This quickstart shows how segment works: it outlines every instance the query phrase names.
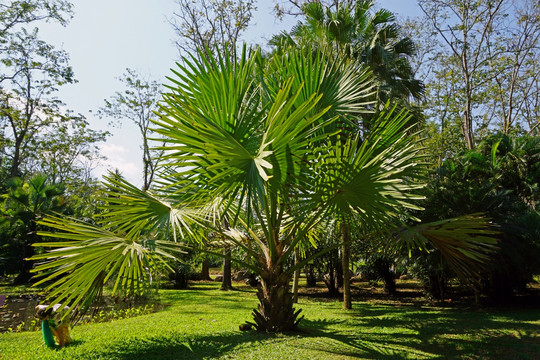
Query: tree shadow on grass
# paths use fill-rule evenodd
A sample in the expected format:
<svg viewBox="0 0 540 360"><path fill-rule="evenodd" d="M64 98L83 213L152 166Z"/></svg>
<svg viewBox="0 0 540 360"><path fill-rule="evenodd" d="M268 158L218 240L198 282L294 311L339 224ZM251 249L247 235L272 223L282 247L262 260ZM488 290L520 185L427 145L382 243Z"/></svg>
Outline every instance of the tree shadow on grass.
<svg viewBox="0 0 540 360"><path fill-rule="evenodd" d="M367 306L351 314L351 319L344 321L321 320L317 321L306 320L302 323L306 329L306 336L316 337L318 341L309 342L308 348L337 355L375 359L416 359L427 358L446 359L450 358L499 359L537 359L540 352L540 325L538 321L538 311L534 320L525 311L504 315L486 312L456 311L435 312L415 307L408 309L377 306ZM337 331L342 326L346 331Z"/></svg>
<svg viewBox="0 0 540 360"><path fill-rule="evenodd" d="M434 355L416 348L406 341L401 342L397 341L387 341L384 336L380 337L371 335L367 336L359 332L342 332L334 330L338 326L343 325L344 321L321 320L317 321L312 321L306 320L304 324L305 328L305 336L313 338L312 340L305 342L304 348L314 350L328 354L328 359L338 356L346 356L354 358L379 359L386 359L390 360L399 359L419 359L433 357Z"/></svg>
<svg viewBox="0 0 540 360"><path fill-rule="evenodd" d="M221 334L198 336L186 338L186 336L180 334L172 339L170 335L162 336L147 337L143 339L130 339L118 344L110 354L105 354L105 358L128 360L154 359L158 360L179 359L188 359L192 360L209 359L217 357L229 353L242 344L251 343L251 346L256 346L260 343L276 337L276 335L270 334L258 333L253 331L245 333L234 332Z"/></svg>
<svg viewBox="0 0 540 360"><path fill-rule="evenodd" d="M234 359L234 351L240 348L252 347L254 351L250 351L257 359L257 347L267 342L273 342L280 335L260 333L254 331L247 333L231 333L192 337L188 339L179 335L176 342L169 336L155 336L151 338L137 339L131 339L116 344L109 354L104 354L104 358L128 360L153 359L159 360L178 359L198 360L215 358L227 355ZM375 341L373 339L363 340L353 336L325 330L326 325L336 325L335 323L317 322L310 322L311 329L300 332L285 334L284 341L292 341L290 354L294 354L294 349L301 345L306 349L318 352L315 358L320 359L320 354L328 354L321 358L333 359L337 355L355 358L359 357L374 359L400 359L411 358L409 355L415 351L404 352L402 348L393 348L392 344ZM263 350L259 353L260 358L271 355ZM417 351L417 355L423 355L422 351ZM422 358L422 356L414 356L413 358ZM290 359L285 356L283 360ZM299 360L302 357L294 357Z"/></svg>
<svg viewBox="0 0 540 360"><path fill-rule="evenodd" d="M302 349L318 358L344 357L378 359L494 359L537 359L540 352L540 324L525 313L515 312L504 314L474 311L438 311L416 307L399 308L363 305L349 313L348 319L332 320L322 320L304 319L301 324L302 331L283 335L266 334L253 331L195 335L168 332L164 329L163 334L149 337L124 339L117 343L104 358L119 359L188 359L193 360L214 358L227 355L234 359L235 352L253 355L259 353L263 356L271 354L266 352L269 345L282 340L291 348L291 354L295 354L295 349ZM538 311L532 315L538 317Z"/></svg>

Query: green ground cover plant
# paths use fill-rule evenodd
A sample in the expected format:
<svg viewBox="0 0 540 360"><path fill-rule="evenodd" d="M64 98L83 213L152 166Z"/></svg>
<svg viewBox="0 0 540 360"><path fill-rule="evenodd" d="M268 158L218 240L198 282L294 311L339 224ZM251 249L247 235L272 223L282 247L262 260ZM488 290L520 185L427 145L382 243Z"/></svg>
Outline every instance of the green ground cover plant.
<svg viewBox="0 0 540 360"><path fill-rule="evenodd" d="M73 343L59 351L45 347L39 331L0 334L0 359L224 359L469 359L536 359L540 351L540 310L536 307L494 309L456 308L429 306L424 303L386 301L355 301L352 310L343 311L340 300L314 296L301 296L298 305L305 316L300 332L277 334L269 334L252 331L239 331L239 325L248 319L257 300L255 290L239 287L237 291L221 292L217 283L196 283L186 291L160 290L160 300L164 307L162 311L136 317L100 323L79 325L72 329Z"/></svg>

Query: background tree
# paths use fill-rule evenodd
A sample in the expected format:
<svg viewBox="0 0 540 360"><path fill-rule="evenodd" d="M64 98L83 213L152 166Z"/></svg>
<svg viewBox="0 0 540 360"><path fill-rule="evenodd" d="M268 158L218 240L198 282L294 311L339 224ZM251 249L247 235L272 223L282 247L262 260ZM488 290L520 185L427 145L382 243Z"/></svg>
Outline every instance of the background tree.
<svg viewBox="0 0 540 360"><path fill-rule="evenodd" d="M70 120L60 115L60 102L51 95L57 90L57 86L74 82L72 69L67 65L68 55L63 51L57 51L37 37L38 33L36 28L30 33L23 29L20 33L16 34L8 51L3 53L3 63L7 68L15 67L16 75L11 79L3 81L0 91L0 114L2 125L10 130L9 138L10 140L8 153L11 159L10 175L14 177L19 175L20 167L25 157L30 156L28 149L34 137L55 123Z"/></svg>
<svg viewBox="0 0 540 360"><path fill-rule="evenodd" d="M73 151L57 152L62 158L57 158L58 163L45 165L46 169L41 166L48 160L41 157L41 153L47 145L47 154L53 149L50 145L67 147L73 145L78 159L84 157L91 162L96 156L96 149L90 150L93 143L104 139L106 133L89 130L88 124L82 115L75 115L61 108L65 105L53 95L59 86L75 82L72 69L68 63L69 58L67 52L55 48L39 38L37 28L29 29L27 25L32 25L39 20L56 20L65 25L71 14L71 6L64 1L38 2L17 2L4 6L1 20L5 22L0 25L5 29L0 39L3 50L0 56L0 72L3 80L0 84L0 126L2 130L2 152L9 176L13 177L46 170L51 170L51 166L63 166L63 172L68 170L65 166L74 162Z"/></svg>
<svg viewBox="0 0 540 360"><path fill-rule="evenodd" d="M196 2L185 0L176 0L177 10L169 20L177 36L175 43L181 57L189 55L199 56L206 52L200 49L213 49L217 46L228 50L229 54L235 54L237 44L242 34L248 27L252 19L253 13L256 9L255 0L204 0Z"/></svg>
<svg viewBox="0 0 540 360"><path fill-rule="evenodd" d="M494 109L494 118L498 120L496 125L499 131L507 135L514 133L533 129L538 122L538 114L526 113L530 103L536 98L539 90L538 83L540 76L540 67L537 61L540 57L540 2L527 0L513 3L505 22L504 32L488 32L487 49L490 57L489 64L490 71L493 75L492 87L487 90L492 94L493 100L489 102Z"/></svg>
<svg viewBox="0 0 540 360"><path fill-rule="evenodd" d="M461 124L466 146L469 150L475 147L474 139L473 120L473 97L484 82L482 78L484 66L490 58L486 50L487 36L497 22L502 18L504 0L490 1L478 1L464 0L451 2L437 1L419 1L420 7L431 23L436 32L443 40L449 50L445 53L458 66L459 74L463 79L460 87L463 104L461 111L463 115Z"/></svg>
<svg viewBox="0 0 540 360"><path fill-rule="evenodd" d="M508 302L515 292L524 290L532 275L540 270L536 260L540 253L538 212L539 196L537 181L540 175L540 142L537 137L523 136L509 136L498 133L490 136L481 141L474 150L465 150L456 156L447 159L431 174L432 180L426 190L427 201L426 206L430 211L418 215L428 222L454 216L458 214L485 212L500 226L502 235L499 244L500 248L493 261L483 273L480 289L491 303ZM436 251L430 258L425 256L415 266L417 271L424 272L423 278L428 280L429 287L437 291L433 295L438 298L448 278L448 266Z"/></svg>
<svg viewBox="0 0 540 360"><path fill-rule="evenodd" d="M67 1L59 0L24 0L22 1L2 1L0 4L0 49L2 53L8 52L13 43L21 33L21 31L36 22L45 21L55 21L65 26L72 17L72 4ZM11 67L7 73L4 68L0 75L0 83L7 79L12 79L23 69L15 67ZM2 60L2 65L6 65L11 61L7 59Z"/></svg>
<svg viewBox="0 0 540 360"><path fill-rule="evenodd" d="M274 0L275 5L274 7L274 11L276 15L280 19L287 15L297 16L303 14L303 6L311 2L315 2L312 0ZM316 2L320 3L323 6L329 8L336 8L340 5L347 6L351 6L356 0L317 0Z"/></svg>
<svg viewBox="0 0 540 360"><path fill-rule="evenodd" d="M37 1L27 0L25 1L12 1L8 2L4 1L0 4L0 21L3 25L0 29L0 36L4 36L13 28L21 24L26 25L35 21L50 20L59 21L62 25L66 25L69 18L72 14L72 4L66 1L60 0L49 0Z"/></svg>
<svg viewBox="0 0 540 360"><path fill-rule="evenodd" d="M43 22L51 20L65 26L72 16L72 6L67 1L46 1L13 1L0 3L0 124L1 192L3 196L0 221L0 251L7 260L3 265L2 272L17 274L16 283L25 283L30 279L33 262L23 260L35 254L34 243L42 240L36 233L41 227L37 223L44 214L50 211L67 212L74 216L89 219L88 213L81 215L93 206L91 193L97 188L90 173L93 164L101 159L96 143L104 140L108 133L90 129L85 117L65 109L63 103L54 96L60 86L75 82L67 53L57 49L40 38L37 26ZM76 206L73 210L67 207L68 197L74 200Z"/></svg>
<svg viewBox="0 0 540 360"><path fill-rule="evenodd" d="M324 6L319 2L307 2L301 6L302 18L290 33L283 33L274 37L271 43L275 45L296 43L318 47L331 51L332 56L344 56L369 67L377 80L377 85L379 102L383 104L391 98L395 101L399 99L407 100L412 97L420 100L423 90L423 84L414 78L414 73L409 63L409 58L415 54L415 47L411 39L403 35L394 15L386 9L373 10L374 2L370 0L358 0L356 1L335 1L332 6Z"/></svg>
<svg viewBox="0 0 540 360"><path fill-rule="evenodd" d="M409 98L420 99L423 92L423 84L414 78L413 70L407 59L414 54L415 48L411 39L402 36L393 14L384 8L373 12L374 1L367 0L337 1L327 7L319 2L304 2L301 7L303 17L290 33L285 32L274 37L271 42L278 49L288 46L308 46L328 52L329 57L346 58L360 66L368 67L373 73L376 80L376 96L372 100L373 112L378 112L389 99L407 108L413 109L409 104ZM353 214L337 214L341 225L340 232L344 243L342 250L344 308L351 308L349 277L350 239L350 230L353 226ZM372 125L370 121L378 117L367 115L360 120L364 131L369 131ZM349 136L355 136L360 129L353 127ZM418 118L411 122L419 122ZM417 114L420 109L415 109Z"/></svg>
<svg viewBox="0 0 540 360"><path fill-rule="evenodd" d="M27 157L24 166L29 173L40 173L47 174L48 180L52 183L65 184L67 195L71 195L81 188L89 185L94 182L93 170L104 158L99 152L98 144L104 142L110 133L91 129L87 120L80 115L74 115L68 114L69 121L54 124L52 129L40 134L32 142L32 151L40 156Z"/></svg>
<svg viewBox="0 0 540 360"><path fill-rule="evenodd" d="M421 1L419 3L424 15L419 36L437 35L437 45L432 46L429 61L424 62L426 68L424 81L428 86L426 100L428 117L438 122L442 120L441 127L451 129L460 128L466 148L471 149L476 146L475 137L482 138L495 130L505 133L529 131L535 127L536 120L533 113L526 112L537 91L538 68L536 60L539 56L539 5L533 1L516 2L508 0L486 1L463 0L459 1Z"/></svg>
<svg viewBox="0 0 540 360"><path fill-rule="evenodd" d="M143 77L134 70L127 68L126 71L119 79L126 89L121 92L117 92L112 96L110 100L105 100L105 106L99 109L98 115L101 117L107 116L118 120L127 119L133 123L138 127L142 139L143 163L143 189L149 189L155 174L157 164L160 154L160 150L152 150L151 139L153 133L150 127L151 123L150 119L155 116L155 112L158 108L158 102L161 97L161 87L157 81L152 80Z"/></svg>
<svg viewBox="0 0 540 360"><path fill-rule="evenodd" d="M64 185L49 183L46 175L36 175L26 182L18 178L12 178L8 183L9 191L2 195L2 201L0 223L0 257L7 259L1 272L5 274L17 274L14 284L26 284L32 276L30 272L33 266L33 262L27 260L35 254L34 244L43 240L36 232L44 227L38 226L38 221L47 213L64 213L67 209L67 204L63 196L64 192Z"/></svg>

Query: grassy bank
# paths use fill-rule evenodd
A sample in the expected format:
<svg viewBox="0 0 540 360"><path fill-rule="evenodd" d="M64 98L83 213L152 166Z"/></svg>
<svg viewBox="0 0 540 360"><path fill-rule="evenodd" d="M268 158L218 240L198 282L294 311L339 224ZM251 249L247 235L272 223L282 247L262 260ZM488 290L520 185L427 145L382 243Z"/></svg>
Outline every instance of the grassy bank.
<svg viewBox="0 0 540 360"><path fill-rule="evenodd" d="M300 333L271 335L239 331L237 326L250 318L251 309L256 305L256 297L253 291L238 291L222 292L218 290L219 284L199 284L185 291L164 290L160 292L161 302L168 305L163 311L137 317L109 322L76 326L72 331L73 343L64 349L54 350L45 347L39 331L0 334L0 359L7 359L188 359L192 360L213 358L228 359L358 359L538 359L540 352L540 308L484 310L441 308L416 305L355 302L353 311L342 311L339 300L301 298L299 304L305 316Z"/></svg>

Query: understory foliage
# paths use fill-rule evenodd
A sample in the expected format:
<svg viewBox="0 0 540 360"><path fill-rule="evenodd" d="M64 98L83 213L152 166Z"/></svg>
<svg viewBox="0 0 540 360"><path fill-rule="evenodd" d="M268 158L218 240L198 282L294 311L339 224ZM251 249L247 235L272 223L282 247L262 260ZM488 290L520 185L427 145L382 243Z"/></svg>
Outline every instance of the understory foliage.
<svg viewBox="0 0 540 360"><path fill-rule="evenodd" d="M538 178L540 178L540 140L536 137L495 134L488 137L478 145L477 149L464 151L454 158L448 159L437 169L427 190L427 202L426 207L432 210L421 216L428 221L454 216L458 214L484 212L499 226L501 234L497 254L483 273L480 288L490 302L500 303L508 301L514 292L524 290L527 283L532 280L532 275L540 271L537 259L540 253L539 231L540 227ZM415 265L426 273L424 278L440 278L441 284L436 286L438 292L448 278L448 270L443 258L435 254Z"/></svg>
<svg viewBox="0 0 540 360"><path fill-rule="evenodd" d="M51 183L45 175L36 175L27 181L17 178L13 178L8 181L8 191L2 195L0 211L0 274L4 275L17 274L16 284L23 284L29 281L31 277L30 271L32 267L32 262L26 260L35 254L34 243L40 242L41 238L37 235L37 231L44 228L37 224L45 214L54 212L59 213L64 213L68 211L68 206L64 196L64 185Z"/></svg>

